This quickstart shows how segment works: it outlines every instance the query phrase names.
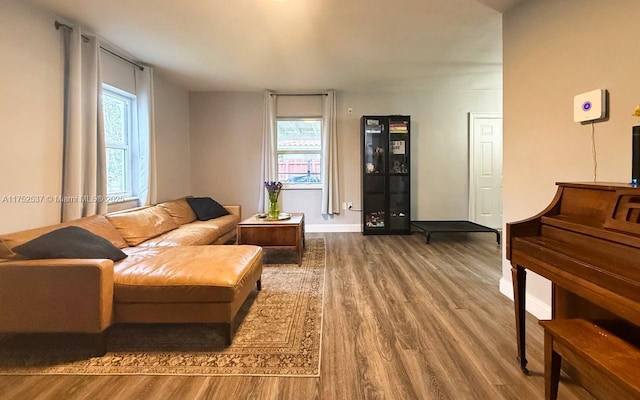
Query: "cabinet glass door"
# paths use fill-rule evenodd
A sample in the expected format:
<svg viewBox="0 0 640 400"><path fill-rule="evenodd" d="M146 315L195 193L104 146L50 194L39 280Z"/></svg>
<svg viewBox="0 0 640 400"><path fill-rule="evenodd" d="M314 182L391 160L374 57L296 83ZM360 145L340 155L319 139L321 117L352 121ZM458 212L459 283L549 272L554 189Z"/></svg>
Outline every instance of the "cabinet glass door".
<svg viewBox="0 0 640 400"><path fill-rule="evenodd" d="M388 167L389 179L389 230L406 230L410 229L410 216L409 159L409 120L401 117L399 118L390 118L389 125L389 163Z"/></svg>
<svg viewBox="0 0 640 400"><path fill-rule="evenodd" d="M364 183L363 181L364 194L367 200L364 205L364 220L365 228L382 229L386 228L386 215L385 211L386 207L386 195L387 147L387 142L385 125L385 121L374 118L365 118L364 123L364 155L363 159L364 163Z"/></svg>

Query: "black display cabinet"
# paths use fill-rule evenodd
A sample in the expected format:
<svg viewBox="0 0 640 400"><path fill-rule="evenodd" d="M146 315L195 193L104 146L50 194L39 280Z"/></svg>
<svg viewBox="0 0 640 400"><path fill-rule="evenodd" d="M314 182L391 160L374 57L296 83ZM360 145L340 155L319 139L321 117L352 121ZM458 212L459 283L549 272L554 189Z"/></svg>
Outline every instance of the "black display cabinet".
<svg viewBox="0 0 640 400"><path fill-rule="evenodd" d="M389 115L387 116L362 116L361 121L362 155L362 192L363 234L410 234L410 116L402 115Z"/></svg>

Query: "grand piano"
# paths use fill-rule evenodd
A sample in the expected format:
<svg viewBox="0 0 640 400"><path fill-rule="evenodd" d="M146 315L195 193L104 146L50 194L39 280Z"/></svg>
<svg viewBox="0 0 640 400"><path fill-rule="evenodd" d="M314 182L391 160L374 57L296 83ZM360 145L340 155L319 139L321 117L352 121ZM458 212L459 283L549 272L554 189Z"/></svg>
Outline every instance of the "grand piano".
<svg viewBox="0 0 640 400"><path fill-rule="evenodd" d="M539 214L526 220L507 224L506 258L511 261L512 271L518 355L522 371L528 374L525 350L525 303L526 269L530 270L552 281L552 318L579 318L602 321L609 321L623 331L623 335L640 337L640 189L629 184L607 183L557 183L557 192L551 204Z"/></svg>

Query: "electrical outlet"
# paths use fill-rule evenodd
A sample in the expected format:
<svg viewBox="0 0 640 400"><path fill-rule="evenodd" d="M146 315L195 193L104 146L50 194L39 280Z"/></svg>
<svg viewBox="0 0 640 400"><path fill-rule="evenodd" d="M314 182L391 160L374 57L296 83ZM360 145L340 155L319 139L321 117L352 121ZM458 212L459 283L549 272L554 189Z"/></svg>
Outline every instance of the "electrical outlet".
<svg viewBox="0 0 640 400"><path fill-rule="evenodd" d="M347 209L351 210L353 206L353 203L351 202L347 202Z"/></svg>
<svg viewBox="0 0 640 400"><path fill-rule="evenodd" d="M347 204L348 203L344 202L342 204L342 209L345 210L347 209Z"/></svg>
<svg viewBox="0 0 640 400"><path fill-rule="evenodd" d="M347 111L349 115L352 114L353 114L353 108L349 107L348 107Z"/></svg>

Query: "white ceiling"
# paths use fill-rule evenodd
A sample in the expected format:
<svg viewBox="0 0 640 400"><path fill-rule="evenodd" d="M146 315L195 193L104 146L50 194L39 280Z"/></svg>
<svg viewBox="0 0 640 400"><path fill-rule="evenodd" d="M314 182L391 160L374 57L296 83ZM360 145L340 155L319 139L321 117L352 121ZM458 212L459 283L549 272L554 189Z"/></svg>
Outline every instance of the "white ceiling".
<svg viewBox="0 0 640 400"><path fill-rule="evenodd" d="M326 89L353 90L391 90L424 89L437 81L465 77L468 85L479 88L500 88L502 67L501 13L522 0L175 0L28 0L50 10L56 15L81 25L135 58L153 66L190 91L229 90L303 90Z"/></svg>

